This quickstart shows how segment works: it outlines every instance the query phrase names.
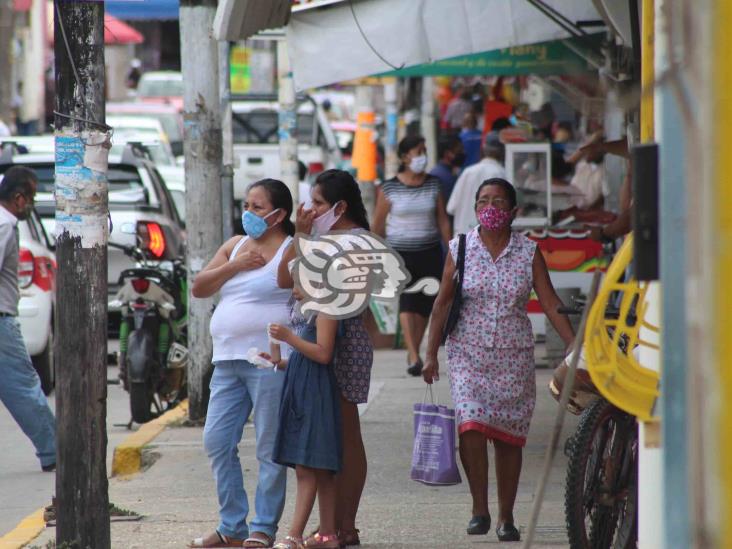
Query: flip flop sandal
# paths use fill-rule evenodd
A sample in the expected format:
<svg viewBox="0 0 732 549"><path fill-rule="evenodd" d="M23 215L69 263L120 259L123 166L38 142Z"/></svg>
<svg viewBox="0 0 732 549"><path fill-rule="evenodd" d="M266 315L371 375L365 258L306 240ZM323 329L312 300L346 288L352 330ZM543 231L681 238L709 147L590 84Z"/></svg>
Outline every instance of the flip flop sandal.
<svg viewBox="0 0 732 549"><path fill-rule="evenodd" d="M196 538L188 544L188 548L210 549L221 548L241 548L242 546L243 540L228 537L223 535L217 530L215 533L219 540L205 545L205 538Z"/></svg>
<svg viewBox="0 0 732 549"><path fill-rule="evenodd" d="M308 549L335 549L340 547L339 538L337 534L323 535L317 533L305 542L304 547Z"/></svg>
<svg viewBox="0 0 732 549"><path fill-rule="evenodd" d="M288 535L283 540L279 541L274 544L273 549L303 549L304 547L302 540Z"/></svg>
<svg viewBox="0 0 732 549"><path fill-rule="evenodd" d="M262 532L255 532L252 534L257 534L263 537L256 537L253 535L244 540L242 547L246 549L262 549L271 548L274 543L274 539L266 534Z"/></svg>

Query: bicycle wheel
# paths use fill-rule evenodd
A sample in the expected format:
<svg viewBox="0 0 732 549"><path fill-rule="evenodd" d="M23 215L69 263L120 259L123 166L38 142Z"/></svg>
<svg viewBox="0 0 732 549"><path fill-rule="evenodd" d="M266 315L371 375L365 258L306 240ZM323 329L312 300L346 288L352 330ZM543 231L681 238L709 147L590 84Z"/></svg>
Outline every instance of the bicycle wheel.
<svg viewBox="0 0 732 549"><path fill-rule="evenodd" d="M635 418L613 406L601 398L583 413L577 431L571 440L565 497L565 514L570 547L574 549L627 549L635 547L637 542L637 430Z"/></svg>

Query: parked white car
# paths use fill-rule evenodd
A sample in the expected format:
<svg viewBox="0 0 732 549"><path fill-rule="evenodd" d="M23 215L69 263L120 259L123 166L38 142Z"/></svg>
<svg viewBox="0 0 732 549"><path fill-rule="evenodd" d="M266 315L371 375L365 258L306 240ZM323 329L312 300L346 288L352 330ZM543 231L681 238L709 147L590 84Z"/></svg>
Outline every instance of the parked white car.
<svg viewBox="0 0 732 549"><path fill-rule="evenodd" d="M19 237L19 281L20 295L18 320L26 347L40 378L43 392L49 395L55 384L55 370L53 356L53 314L55 298L56 263L52 245L38 215L35 211L31 217L18 223Z"/></svg>

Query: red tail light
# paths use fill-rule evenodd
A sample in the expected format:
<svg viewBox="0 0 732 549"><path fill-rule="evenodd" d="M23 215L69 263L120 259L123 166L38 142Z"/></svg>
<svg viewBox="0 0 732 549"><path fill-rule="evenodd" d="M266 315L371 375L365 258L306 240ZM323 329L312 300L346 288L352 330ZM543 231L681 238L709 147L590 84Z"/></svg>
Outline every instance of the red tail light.
<svg viewBox="0 0 732 549"><path fill-rule="evenodd" d="M311 162L308 166L308 172L313 175L315 175L319 174L324 171L325 168L323 163L321 162Z"/></svg>
<svg viewBox="0 0 732 549"><path fill-rule="evenodd" d="M27 248L20 248L19 252L18 275L18 283L19 287L24 289L29 287L33 281L36 265L34 256Z"/></svg>
<svg viewBox="0 0 732 549"><path fill-rule="evenodd" d="M138 224L138 231L142 241L142 247L147 249L154 258L161 258L165 255L166 249L166 243L164 233L160 225L154 222L142 222Z"/></svg>
<svg viewBox="0 0 732 549"><path fill-rule="evenodd" d="M145 294L148 290L150 285L150 281L146 279L142 278L134 279L131 282L131 283L135 291L140 294Z"/></svg>
<svg viewBox="0 0 732 549"><path fill-rule="evenodd" d="M45 257L36 257L34 262L35 264L35 270L33 279L33 283L39 287L42 291L50 291L53 289L55 276L54 265L52 261Z"/></svg>

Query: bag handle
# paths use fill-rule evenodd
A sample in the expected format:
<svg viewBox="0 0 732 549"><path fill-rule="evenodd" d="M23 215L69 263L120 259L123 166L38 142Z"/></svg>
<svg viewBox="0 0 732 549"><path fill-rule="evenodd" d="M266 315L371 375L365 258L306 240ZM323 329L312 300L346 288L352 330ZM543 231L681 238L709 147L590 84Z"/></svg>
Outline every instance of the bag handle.
<svg viewBox="0 0 732 549"><path fill-rule="evenodd" d="M456 265L457 269L457 283L459 288L461 288L464 274L464 269L466 250L466 234L460 232L459 236L457 261Z"/></svg>
<svg viewBox="0 0 732 549"><path fill-rule="evenodd" d="M434 395L433 391L432 386L431 384L426 384L426 387L422 402L423 405L426 404L428 391L430 396L430 401L432 405L435 405Z"/></svg>

